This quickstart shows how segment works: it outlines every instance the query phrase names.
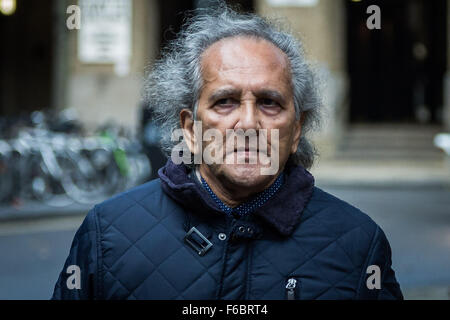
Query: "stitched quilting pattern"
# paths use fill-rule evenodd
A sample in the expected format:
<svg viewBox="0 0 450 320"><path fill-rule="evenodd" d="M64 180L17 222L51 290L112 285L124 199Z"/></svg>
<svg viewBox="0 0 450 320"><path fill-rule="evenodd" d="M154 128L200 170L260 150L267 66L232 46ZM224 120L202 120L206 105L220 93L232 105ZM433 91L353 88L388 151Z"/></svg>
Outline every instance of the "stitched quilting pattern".
<svg viewBox="0 0 450 320"><path fill-rule="evenodd" d="M303 212L301 222L290 237L281 236L268 229L264 231L261 239L237 242L229 246L224 268L225 241L218 240L217 235L212 233L213 248L202 258L183 241L186 232L182 227L187 213L161 190L158 179L97 205L103 275L101 298L110 299L215 299L221 280L224 290L221 297L228 299L236 298L257 299L284 299L286 278L294 275L299 281L301 299L351 299L355 297L367 257L377 226L370 218L355 208L316 188L310 201ZM85 238L82 232L90 235L90 239L95 238L91 232L79 230L79 242Z"/></svg>

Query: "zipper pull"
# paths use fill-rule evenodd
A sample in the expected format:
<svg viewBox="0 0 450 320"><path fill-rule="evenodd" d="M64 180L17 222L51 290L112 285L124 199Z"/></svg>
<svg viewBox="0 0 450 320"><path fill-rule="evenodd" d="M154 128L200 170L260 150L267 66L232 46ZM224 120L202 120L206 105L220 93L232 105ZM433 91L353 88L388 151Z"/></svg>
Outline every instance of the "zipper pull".
<svg viewBox="0 0 450 320"><path fill-rule="evenodd" d="M287 300L295 300L295 289L297 284L297 280L294 278L289 278L287 283L286 286Z"/></svg>

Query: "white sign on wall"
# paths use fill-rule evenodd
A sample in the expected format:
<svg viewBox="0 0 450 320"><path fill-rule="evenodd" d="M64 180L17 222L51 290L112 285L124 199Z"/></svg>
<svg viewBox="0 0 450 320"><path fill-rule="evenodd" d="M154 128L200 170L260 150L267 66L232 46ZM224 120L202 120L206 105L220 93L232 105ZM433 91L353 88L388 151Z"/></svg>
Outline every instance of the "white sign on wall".
<svg viewBox="0 0 450 320"><path fill-rule="evenodd" d="M319 1L320 0L266 0L269 5L273 7L312 7L317 5Z"/></svg>
<svg viewBox="0 0 450 320"><path fill-rule="evenodd" d="M103 64L114 64L116 73L120 75L125 75L129 73L129 68L131 53L132 21L132 0L79 0L79 4L81 11L81 26L78 32L78 57L80 61L84 63Z"/></svg>

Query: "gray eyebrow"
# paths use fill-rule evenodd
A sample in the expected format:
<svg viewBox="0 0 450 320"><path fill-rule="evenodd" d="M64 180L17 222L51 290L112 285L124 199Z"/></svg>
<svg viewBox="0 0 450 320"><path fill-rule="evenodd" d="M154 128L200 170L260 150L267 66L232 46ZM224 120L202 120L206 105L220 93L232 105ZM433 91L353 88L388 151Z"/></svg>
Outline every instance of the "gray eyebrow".
<svg viewBox="0 0 450 320"><path fill-rule="evenodd" d="M224 89L219 89L211 94L208 99L209 103L213 103L221 99L228 97L233 97L240 96L242 92L240 89L230 88L222 88ZM276 90L268 89L262 89L253 91L254 95L259 98L266 98L278 101L282 104L285 104L285 99L281 93Z"/></svg>
<svg viewBox="0 0 450 320"><path fill-rule="evenodd" d="M240 89L228 88L222 88L224 89L219 89L211 94L208 99L209 103L211 103L215 102L220 99L227 97L234 96L240 96L242 91Z"/></svg>
<svg viewBox="0 0 450 320"><path fill-rule="evenodd" d="M267 89L262 89L253 92L257 98L266 98L274 100L284 105L286 100L285 99L281 93L275 90Z"/></svg>

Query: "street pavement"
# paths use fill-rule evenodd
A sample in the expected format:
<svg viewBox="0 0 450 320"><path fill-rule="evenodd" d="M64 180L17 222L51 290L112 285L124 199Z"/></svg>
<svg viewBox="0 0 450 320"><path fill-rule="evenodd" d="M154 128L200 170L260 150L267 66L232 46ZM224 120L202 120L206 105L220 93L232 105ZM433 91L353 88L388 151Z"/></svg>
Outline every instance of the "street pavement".
<svg viewBox="0 0 450 320"><path fill-rule="evenodd" d="M393 255L393 267L406 299L449 299L450 277L450 190L446 188L430 187L418 188L342 187L321 185L319 180L318 186L330 193L354 205L366 213L383 228L391 244ZM69 250L72 239L87 211L77 214L49 216L37 219L3 220L0 224L0 299L49 299L58 276Z"/></svg>
<svg viewBox="0 0 450 320"><path fill-rule="evenodd" d="M68 255L72 239L84 216L43 218L38 220L14 221L0 223L0 299L50 299L54 285L63 266L65 258Z"/></svg>

